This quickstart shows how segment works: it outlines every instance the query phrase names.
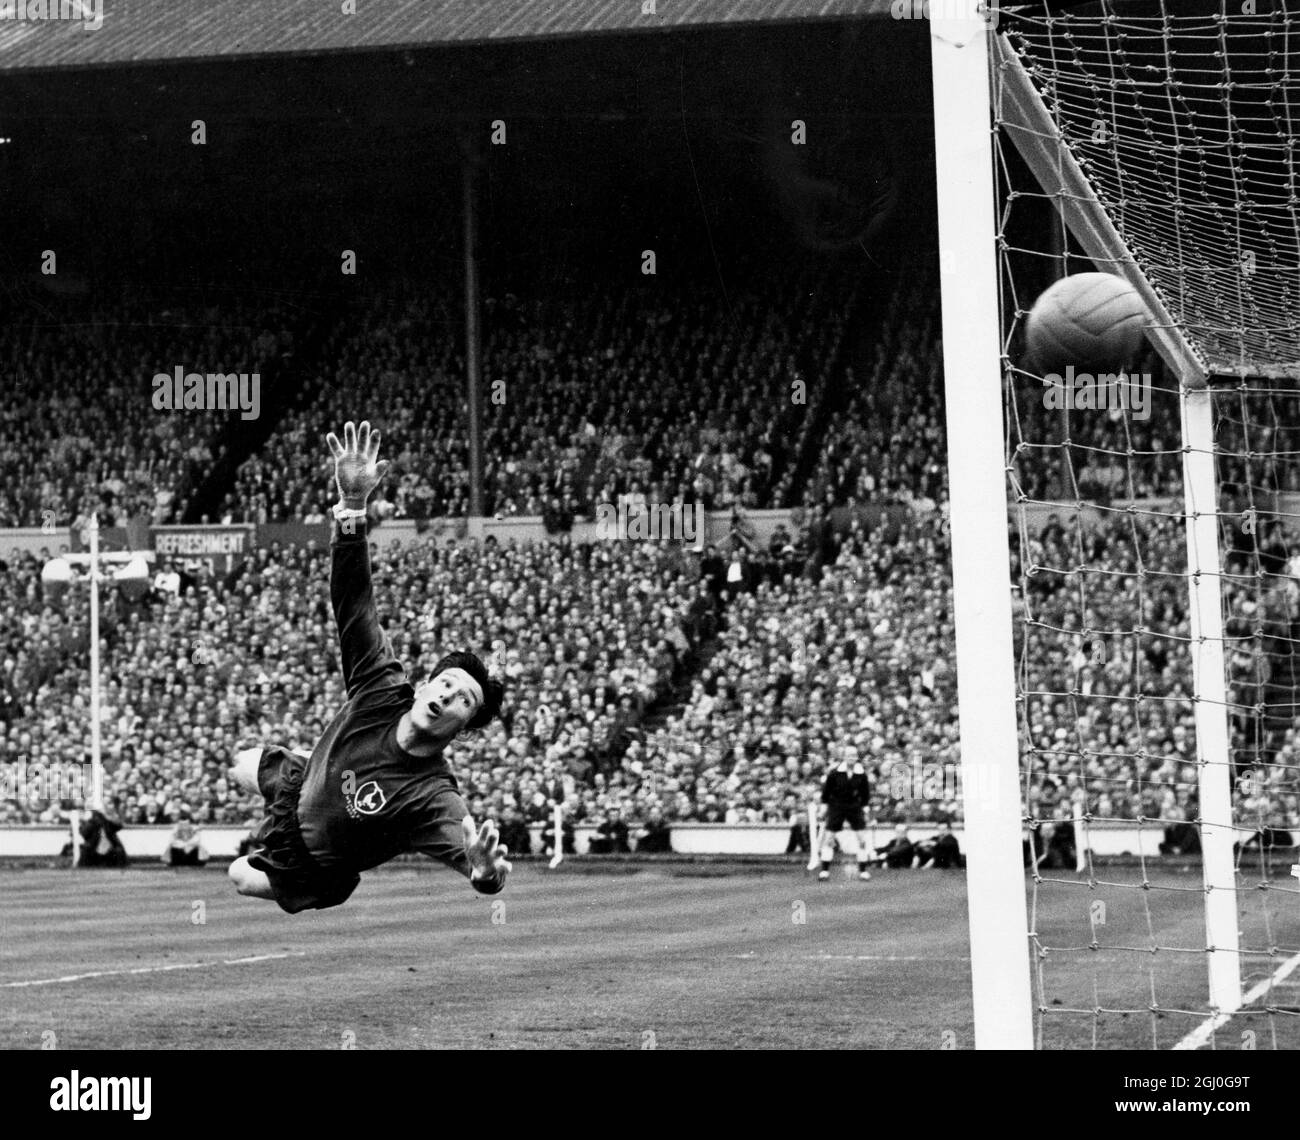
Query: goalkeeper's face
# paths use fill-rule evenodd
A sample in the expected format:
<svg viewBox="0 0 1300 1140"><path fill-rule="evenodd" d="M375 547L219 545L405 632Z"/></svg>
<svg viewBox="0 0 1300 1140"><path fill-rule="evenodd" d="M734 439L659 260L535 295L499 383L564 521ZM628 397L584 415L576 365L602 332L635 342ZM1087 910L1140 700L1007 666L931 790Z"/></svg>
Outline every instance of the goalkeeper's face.
<svg viewBox="0 0 1300 1140"><path fill-rule="evenodd" d="M417 687L411 713L412 726L420 733L443 739L449 739L464 728L483 706L484 695L478 683L463 669L452 668L444 670Z"/></svg>

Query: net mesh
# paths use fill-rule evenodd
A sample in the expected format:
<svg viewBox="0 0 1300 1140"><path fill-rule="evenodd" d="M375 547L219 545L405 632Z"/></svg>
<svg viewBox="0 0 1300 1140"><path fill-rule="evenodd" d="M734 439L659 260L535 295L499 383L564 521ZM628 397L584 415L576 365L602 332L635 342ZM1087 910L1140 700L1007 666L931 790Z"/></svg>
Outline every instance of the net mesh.
<svg viewBox="0 0 1300 1140"><path fill-rule="evenodd" d="M1209 371L1221 374L1300 378L1300 185L1297 180L1296 128L1300 126L1300 68L1297 64L1297 7L1263 0L1192 15L1174 15L1161 5L1106 5L1103 15L1059 15L1014 19L1008 33L1063 137L1109 217L1172 316L1203 357Z"/></svg>
<svg viewBox="0 0 1300 1140"><path fill-rule="evenodd" d="M1085 13L1015 16L1001 26L1115 229L1212 378L1211 404L1218 503L1186 502L1178 383L1149 348L1129 377L1146 395L1120 407L1064 406L1025 361L1024 322L1041 290L1062 275L1115 267L1082 256L1004 130L995 132L1006 420L1026 858L1032 869L1031 928L1040 1047L1300 1047L1300 884L1291 874L1300 826L1300 394L1299 228L1291 125L1300 27L1284 7L1251 17L1116 14L1108 7ZM1228 781L1232 787L1235 883L1246 1007L1228 1020L1209 1001L1200 790L1202 779ZM1218 514L1226 688L1193 685L1191 602L1197 570L1217 561L1188 543L1188 510ZM1229 723L1228 755L1197 751L1196 702L1212 701Z"/></svg>

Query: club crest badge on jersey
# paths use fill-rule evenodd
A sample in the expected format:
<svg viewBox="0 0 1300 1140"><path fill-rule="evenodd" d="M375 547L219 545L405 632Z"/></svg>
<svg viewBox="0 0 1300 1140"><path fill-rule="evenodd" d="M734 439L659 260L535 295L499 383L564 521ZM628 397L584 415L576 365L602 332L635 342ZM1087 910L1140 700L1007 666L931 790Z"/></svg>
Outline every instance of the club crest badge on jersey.
<svg viewBox="0 0 1300 1140"><path fill-rule="evenodd" d="M386 804L386 796L377 782L372 780L360 786L357 790L353 799L353 804L356 813L363 815L374 815L379 813Z"/></svg>

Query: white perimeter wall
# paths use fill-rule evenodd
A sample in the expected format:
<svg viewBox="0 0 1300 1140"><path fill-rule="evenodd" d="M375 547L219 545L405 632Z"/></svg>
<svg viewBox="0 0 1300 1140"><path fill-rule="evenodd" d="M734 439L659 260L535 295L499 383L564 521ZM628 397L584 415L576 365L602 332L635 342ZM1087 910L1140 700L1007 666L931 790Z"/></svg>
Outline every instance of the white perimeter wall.
<svg viewBox="0 0 1300 1140"><path fill-rule="evenodd" d="M790 829L782 825L749 824L735 825L685 824L672 827L672 847L675 852L689 854L780 855L785 852ZM1141 854L1155 856L1163 836L1163 828L1149 824L1139 828L1136 823L1090 827L1086 844L1098 855ZM71 837L70 828L46 826L0 827L0 857L56 857ZM136 858L160 857L172 829L168 827L130 827L119 833L128 854ZM248 828L203 827L203 842L212 857L233 857ZM579 825L574 832L577 853L586 853L595 828ZM892 835L892 827L869 828L871 846L883 846ZM936 829L926 824L908 828L913 840L932 836ZM540 853L542 826L532 826L533 854ZM842 838L849 852L856 848L853 834L845 831ZM954 832L965 850L963 833L958 827ZM1084 845L1083 829L1076 829L1079 842Z"/></svg>

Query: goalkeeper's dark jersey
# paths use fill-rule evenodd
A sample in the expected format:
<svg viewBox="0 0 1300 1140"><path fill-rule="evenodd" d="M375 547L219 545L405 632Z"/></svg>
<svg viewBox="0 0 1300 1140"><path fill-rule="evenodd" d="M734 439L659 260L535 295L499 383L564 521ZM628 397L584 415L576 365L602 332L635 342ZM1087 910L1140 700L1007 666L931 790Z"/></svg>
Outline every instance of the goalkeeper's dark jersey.
<svg viewBox="0 0 1300 1140"><path fill-rule="evenodd" d="M358 521L349 535L336 522L331 545L331 600L338 628L347 701L316 744L304 774L298 804L298 820L303 842L323 872L360 872L380 864L405 851L422 851L469 876L470 870L459 825L465 810L455 778L443 757L417 757L403 751L396 742L397 724L413 703L414 691L378 622L373 595L366 524Z"/></svg>
<svg viewBox="0 0 1300 1140"><path fill-rule="evenodd" d="M848 809L865 807L869 803L870 793L869 781L862 764L855 764L851 770L845 765L837 766L830 771L825 782L822 795L822 802L831 806Z"/></svg>

